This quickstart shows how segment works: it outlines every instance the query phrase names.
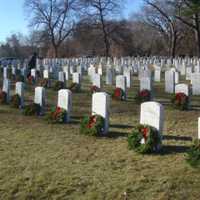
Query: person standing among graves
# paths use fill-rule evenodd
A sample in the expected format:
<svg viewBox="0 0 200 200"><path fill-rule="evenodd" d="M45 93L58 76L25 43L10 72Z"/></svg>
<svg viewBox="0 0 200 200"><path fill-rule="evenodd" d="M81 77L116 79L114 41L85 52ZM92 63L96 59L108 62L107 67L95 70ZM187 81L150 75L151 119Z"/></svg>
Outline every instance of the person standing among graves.
<svg viewBox="0 0 200 200"><path fill-rule="evenodd" d="M38 53L34 52L30 59L28 63L28 70L27 79L30 75L31 77L31 69L35 69L36 67L37 54Z"/></svg>

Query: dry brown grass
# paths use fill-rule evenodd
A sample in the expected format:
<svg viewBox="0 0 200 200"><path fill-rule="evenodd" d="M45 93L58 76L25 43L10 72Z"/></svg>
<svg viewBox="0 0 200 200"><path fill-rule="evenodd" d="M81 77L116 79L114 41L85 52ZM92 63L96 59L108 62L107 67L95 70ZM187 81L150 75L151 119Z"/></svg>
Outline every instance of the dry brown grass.
<svg viewBox="0 0 200 200"><path fill-rule="evenodd" d="M25 117L18 110L12 109L8 106L0 106L0 199L4 200L9 199L67 199L88 200L99 199L114 200L137 199L141 200L200 199L200 174L198 170L190 167L185 161L185 153L191 143L191 139L197 135L197 119L200 114L199 105L199 96L192 99L192 110L184 112L178 111L171 108L169 102L170 95L164 94L163 83L159 84L155 84L155 89L156 99L165 104L165 121L163 149L160 155L139 155L132 151L128 150L126 136L139 121L139 106L134 103L133 97L138 86L138 82L134 83L134 87L130 89L127 102L116 102L112 101L111 110L111 125L109 137L103 138L97 138L84 136L79 134L79 123L82 116L90 113L91 95L89 94L88 81L84 80L84 89L82 93L73 95L73 118L72 123L65 125L54 125L48 124L43 117ZM54 105L58 96L55 92L48 90L48 105ZM27 100L33 98L33 89L27 93ZM105 91L111 92L113 88L105 87Z"/></svg>

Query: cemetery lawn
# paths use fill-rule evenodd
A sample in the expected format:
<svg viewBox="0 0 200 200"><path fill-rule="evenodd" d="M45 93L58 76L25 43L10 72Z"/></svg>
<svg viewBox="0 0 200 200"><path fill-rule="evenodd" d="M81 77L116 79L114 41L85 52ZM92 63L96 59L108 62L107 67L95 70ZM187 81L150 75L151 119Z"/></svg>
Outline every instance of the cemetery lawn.
<svg viewBox="0 0 200 200"><path fill-rule="evenodd" d="M21 111L14 109L9 106L0 106L0 199L4 200L11 199L17 199L21 200L26 199L38 200L42 199L91 200L97 199L108 200L132 200L137 199L139 200L200 199L200 171L191 167L186 163L185 159L188 148L191 144L191 140L197 136L197 119L200 115L200 97L192 97L192 111L177 111L170 107L170 95L164 94L164 83L155 84L156 94L155 99L160 102L165 106L165 120L163 149L161 153L157 155L140 155L127 149L127 135L139 121L139 117L140 107L134 103L133 97L138 86L139 82L134 83L134 87L129 90L127 102L120 102L112 101L110 118L110 133L108 137L101 138L89 137L79 134L79 126L81 118L91 112L91 97L88 80L84 80L83 91L77 94L73 94L73 105L72 122L67 125L52 125L47 123L44 117L26 117L21 114ZM48 107L56 104L57 98L57 92L48 89L47 93L48 103ZM28 87L26 95L26 103L33 98L33 88ZM104 91L111 92L115 87L104 87Z"/></svg>

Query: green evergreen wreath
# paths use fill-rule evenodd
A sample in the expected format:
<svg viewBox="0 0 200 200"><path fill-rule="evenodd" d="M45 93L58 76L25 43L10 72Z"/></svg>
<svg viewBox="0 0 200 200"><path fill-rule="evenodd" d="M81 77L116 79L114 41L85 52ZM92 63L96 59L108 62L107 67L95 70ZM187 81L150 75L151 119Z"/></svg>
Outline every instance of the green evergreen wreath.
<svg viewBox="0 0 200 200"><path fill-rule="evenodd" d="M67 112L66 110L61 108L57 106L58 107L53 107L49 113L47 115L47 119L49 123L65 123L67 120Z"/></svg>
<svg viewBox="0 0 200 200"><path fill-rule="evenodd" d="M171 101L174 107L180 110L188 110L189 104L189 99L187 95L183 93L177 93L172 97Z"/></svg>
<svg viewBox="0 0 200 200"><path fill-rule="evenodd" d="M115 89L112 95L113 99L116 100L120 101L125 100L125 92L120 88L115 88Z"/></svg>
<svg viewBox="0 0 200 200"><path fill-rule="evenodd" d="M193 167L199 167L200 165L200 140L196 139L193 144L190 148L188 152L187 151L187 156L186 161Z"/></svg>
<svg viewBox="0 0 200 200"><path fill-rule="evenodd" d="M24 109L24 115L29 116L35 115L39 115L41 110L41 106L40 105L35 103L31 103L31 104L25 106Z"/></svg>
<svg viewBox="0 0 200 200"><path fill-rule="evenodd" d="M135 98L136 103L141 104L139 103L147 102L151 100L151 92L148 90L144 89L144 90L138 92L135 97L134 100Z"/></svg>
<svg viewBox="0 0 200 200"><path fill-rule="evenodd" d="M93 115L91 116L85 116L82 121L80 125L80 133L85 135L96 136L101 136L104 131L104 125L105 121L104 118L99 115Z"/></svg>
<svg viewBox="0 0 200 200"><path fill-rule="evenodd" d="M161 144L161 138L158 131L153 127L145 125L139 125L133 129L132 133L128 135L128 145L129 149L132 149L139 153L146 154L156 152L158 151Z"/></svg>

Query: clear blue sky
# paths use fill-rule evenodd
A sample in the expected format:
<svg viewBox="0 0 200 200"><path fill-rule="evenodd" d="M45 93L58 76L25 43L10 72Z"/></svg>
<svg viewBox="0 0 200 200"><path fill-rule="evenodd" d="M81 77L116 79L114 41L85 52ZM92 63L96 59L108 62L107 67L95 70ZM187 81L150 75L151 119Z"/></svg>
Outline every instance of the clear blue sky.
<svg viewBox="0 0 200 200"><path fill-rule="evenodd" d="M24 34L28 34L28 30L27 26L28 22L25 15L23 7L24 3L24 0L0 0L0 42L5 41L6 37L7 37L11 34L16 32L20 32ZM127 17L129 16L131 12L138 10L142 3L142 0L125 0L127 1L126 6L124 13L124 16Z"/></svg>

